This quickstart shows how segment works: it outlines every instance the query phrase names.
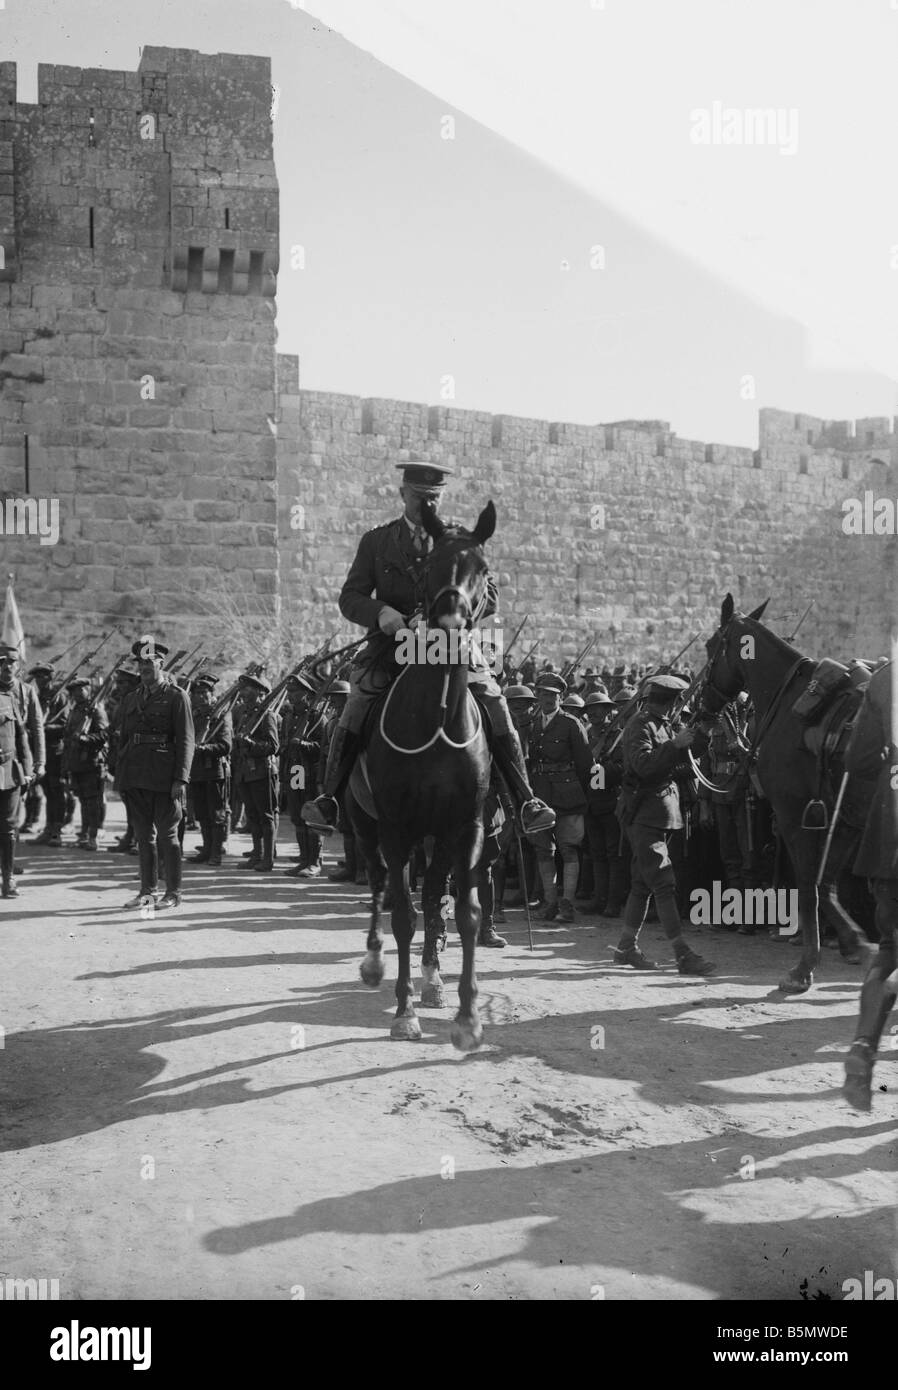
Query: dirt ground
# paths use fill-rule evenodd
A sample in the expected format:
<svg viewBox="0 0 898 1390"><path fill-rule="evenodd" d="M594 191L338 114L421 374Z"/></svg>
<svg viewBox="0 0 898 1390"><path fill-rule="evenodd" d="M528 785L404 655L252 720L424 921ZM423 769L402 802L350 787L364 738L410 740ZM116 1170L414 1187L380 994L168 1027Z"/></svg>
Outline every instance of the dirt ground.
<svg viewBox="0 0 898 1390"><path fill-rule="evenodd" d="M839 1298L846 1278L894 1277L898 1052L887 1053L877 1067L873 1114L856 1116L839 1097L842 1059L853 1028L861 972L827 950L813 991L786 999L774 987L796 956L789 943L714 932L696 933L696 946L719 963L711 980L680 979L658 927L646 928L644 945L665 969L642 975L610 963L619 925L580 915L574 927L536 929L531 953L522 909L508 914L509 947L478 954L485 1045L477 1054L457 1055L449 1042L460 950L453 933L443 960L451 1008L419 1011L425 1038L416 1044L390 1041L396 947L387 939L387 979L378 992L359 980L366 919L363 888L283 878L293 851L283 825L278 872L263 876L239 868L247 839L235 836L222 869L188 868L182 908L147 919L121 906L135 890L135 858L20 846L22 896L0 904L6 959L2 1008L2 1236L0 1277L58 1279L60 1298L782 1299ZM121 807L112 804L106 832L120 829Z"/></svg>

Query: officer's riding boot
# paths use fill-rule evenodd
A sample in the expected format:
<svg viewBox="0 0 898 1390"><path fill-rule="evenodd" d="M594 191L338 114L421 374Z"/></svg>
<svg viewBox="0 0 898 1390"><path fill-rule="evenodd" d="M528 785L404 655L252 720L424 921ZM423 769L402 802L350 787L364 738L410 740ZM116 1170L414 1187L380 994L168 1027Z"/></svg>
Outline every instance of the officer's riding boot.
<svg viewBox="0 0 898 1390"><path fill-rule="evenodd" d="M556 820L555 812L543 802L534 796L531 788L520 742L516 732L494 734L492 749L494 757L506 781L519 812L523 834L528 835L553 828Z"/></svg>
<svg viewBox="0 0 898 1390"><path fill-rule="evenodd" d="M19 896L14 877L14 860L16 836L16 832L5 832L0 837L0 877L2 877L2 898L13 898Z"/></svg>
<svg viewBox="0 0 898 1390"><path fill-rule="evenodd" d="M225 827L214 822L208 826L209 838L209 854L207 860L209 867L222 867L222 851L225 835Z"/></svg>
<svg viewBox="0 0 898 1390"><path fill-rule="evenodd" d="M48 827L48 834L46 842L48 847L58 848L62 846L61 832L63 827L61 822L53 822Z"/></svg>
<svg viewBox="0 0 898 1390"><path fill-rule="evenodd" d="M544 921L554 921L558 915L558 895L555 880L555 868L554 859L541 859L537 862L544 892L544 905L536 913L537 918Z"/></svg>
<svg viewBox="0 0 898 1390"><path fill-rule="evenodd" d="M156 905L160 910L179 906L181 901L182 862L182 854L180 845L177 841L174 845L166 843L163 850L166 885L166 893Z"/></svg>
<svg viewBox="0 0 898 1390"><path fill-rule="evenodd" d="M593 862L587 851L583 850L581 855L578 878L578 884L575 894L575 900L594 901L595 897L595 887Z"/></svg>
<svg viewBox="0 0 898 1390"><path fill-rule="evenodd" d="M344 834L343 841L345 865L328 874L328 880L335 882L344 882L355 883L358 869L354 832Z"/></svg>
<svg viewBox="0 0 898 1390"><path fill-rule="evenodd" d="M49 820L43 831L38 834L33 841L34 845L43 845L48 843L52 833L52 827ZM22 826L22 834L26 833L26 827Z"/></svg>
<svg viewBox="0 0 898 1390"><path fill-rule="evenodd" d="M359 751L360 737L358 733L338 723L329 751L322 795L304 803L301 813L303 821L318 834L328 836L334 832L339 816L341 798Z"/></svg>
<svg viewBox="0 0 898 1390"><path fill-rule="evenodd" d="M262 831L261 837L262 849L260 860L253 866L256 872L271 872L274 867L273 855L274 841L274 831L270 826L266 826Z"/></svg>
<svg viewBox="0 0 898 1390"><path fill-rule="evenodd" d="M323 838L307 827L307 839L309 848L308 855L308 862L300 868L298 876L304 878L315 878L320 877L323 865Z"/></svg>
<svg viewBox="0 0 898 1390"><path fill-rule="evenodd" d="M620 917L626 897L626 887L627 879L623 859L619 856L610 861L608 868L608 887L607 902L601 914L605 917Z"/></svg>
<svg viewBox="0 0 898 1390"><path fill-rule="evenodd" d="M563 873L563 895L559 901L559 914L558 921L566 923L575 923L574 895L579 874L579 863L575 860L565 862Z"/></svg>
<svg viewBox="0 0 898 1390"><path fill-rule="evenodd" d="M252 848L246 859L244 867L253 869L262 861L262 836L260 831L253 825L250 830L252 841Z"/></svg>
<svg viewBox="0 0 898 1390"><path fill-rule="evenodd" d="M481 924L477 943L479 947L504 948L507 944L507 940L495 932L493 915L495 896L494 885L491 871L487 869L481 871L481 877L478 887L478 895L481 911Z"/></svg>
<svg viewBox="0 0 898 1390"><path fill-rule="evenodd" d="M285 876L298 877L309 862L309 853L308 849L309 839L309 833L304 824L295 828L296 841L300 852L298 863L292 868L285 871Z"/></svg>

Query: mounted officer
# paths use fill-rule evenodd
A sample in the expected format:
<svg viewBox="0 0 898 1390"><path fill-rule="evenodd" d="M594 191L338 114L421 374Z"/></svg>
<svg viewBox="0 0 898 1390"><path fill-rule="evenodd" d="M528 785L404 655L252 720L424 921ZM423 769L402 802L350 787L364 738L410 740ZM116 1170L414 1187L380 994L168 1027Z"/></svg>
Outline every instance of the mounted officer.
<svg viewBox="0 0 898 1390"><path fill-rule="evenodd" d="M361 732L370 703L390 685L394 677L379 659L421 604L431 541L421 523L421 505L426 499L438 508L446 479L454 469L413 456L408 462L396 465L402 472L403 516L364 534L338 602L343 617L369 629L369 640L350 672L351 693L338 726L329 755L322 795L303 806L303 820L319 833L331 834L339 816L339 799L359 752ZM471 658L468 682L486 706L492 722L492 752L519 809L523 831L528 834L553 827L555 816L548 807L533 796L519 740L498 685L479 653ZM487 617L497 610L497 591L494 579L488 575L488 599L482 616Z"/></svg>
<svg viewBox="0 0 898 1390"><path fill-rule="evenodd" d="M141 687L124 698L119 716L116 788L126 799L138 845L141 881L140 892L125 905L137 908L152 898L157 909L170 909L180 905L182 861L177 829L185 810L185 796L193 759L195 739L192 712L187 694L162 670L168 648L147 635L134 642L130 652L137 658ZM167 893L158 901L157 836L162 848Z"/></svg>
<svg viewBox="0 0 898 1390"><path fill-rule="evenodd" d="M631 887L623 912L625 928L614 956L614 962L643 970L657 968L638 948L638 937L646 917L650 897L654 897L658 917L674 950L680 974L710 975L716 967L688 947L676 901L676 881L669 848L670 832L682 828L683 822L675 773L685 760L687 751L693 746L699 754L707 748L707 736L695 728L683 729L673 737L666 719L671 705L688 683L670 675L660 674L647 678L645 703L627 722L622 741L624 773L623 788L617 813L632 846Z"/></svg>

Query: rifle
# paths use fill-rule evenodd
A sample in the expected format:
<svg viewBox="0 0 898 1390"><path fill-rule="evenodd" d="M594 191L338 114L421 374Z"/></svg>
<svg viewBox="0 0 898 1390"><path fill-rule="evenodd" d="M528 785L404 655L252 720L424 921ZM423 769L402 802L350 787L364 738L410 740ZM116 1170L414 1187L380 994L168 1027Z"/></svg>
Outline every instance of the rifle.
<svg viewBox="0 0 898 1390"><path fill-rule="evenodd" d="M88 732L93 715L107 696L112 687L116 673L128 657L129 653L124 653L117 658L111 669L101 683L97 690L86 703L82 717L82 721L77 733L72 729L71 737L79 738Z"/></svg>
<svg viewBox="0 0 898 1390"><path fill-rule="evenodd" d="M640 683L640 688L612 718L605 729L603 743L594 751L594 760L600 762L614 751L623 735L623 728L639 701L643 698L644 687L651 676L669 673L698 638L700 634L696 633L685 645L671 661L660 666ZM686 690L679 695L671 708L671 718L684 707L692 693L697 689L707 667L707 663L703 669ZM618 734L610 747L606 747L608 738L613 733Z"/></svg>
<svg viewBox="0 0 898 1390"><path fill-rule="evenodd" d="M78 672L88 661L92 661L105 644L114 633L119 632L119 628L115 627L104 635L96 648L85 654L59 683L52 687L48 699L47 712L45 718L49 718L55 711L56 703L68 685Z"/></svg>
<svg viewBox="0 0 898 1390"><path fill-rule="evenodd" d="M530 659L538 647L541 639L537 639L526 654L521 664L515 669L514 674L515 680L519 679L524 667Z"/></svg>
<svg viewBox="0 0 898 1390"><path fill-rule="evenodd" d="M504 660L508 659L512 650L516 644L524 628L531 615L526 614L514 634L504 653Z"/></svg>
<svg viewBox="0 0 898 1390"><path fill-rule="evenodd" d="M172 674L177 666L187 654L187 649L179 649L162 668L166 673Z"/></svg>
<svg viewBox="0 0 898 1390"><path fill-rule="evenodd" d="M564 666L560 674L561 678L568 682L570 677L579 667L583 661L595 645L596 641L594 636L584 647L573 660Z"/></svg>
<svg viewBox="0 0 898 1390"><path fill-rule="evenodd" d="M269 712L272 711L276 717L286 696L288 684L292 677L301 673L305 667L325 659L330 645L334 638L330 637L316 652L303 658L292 667L255 708L248 717L252 721L248 727L241 726L239 736L251 737Z"/></svg>
<svg viewBox="0 0 898 1390"><path fill-rule="evenodd" d="M196 661L189 671L184 674L179 679L185 680L189 684L198 674L204 665L208 664L210 659L205 655Z"/></svg>
<svg viewBox="0 0 898 1390"><path fill-rule="evenodd" d="M812 598L800 618L791 636L785 639L788 643L792 644L805 620L817 600Z"/></svg>

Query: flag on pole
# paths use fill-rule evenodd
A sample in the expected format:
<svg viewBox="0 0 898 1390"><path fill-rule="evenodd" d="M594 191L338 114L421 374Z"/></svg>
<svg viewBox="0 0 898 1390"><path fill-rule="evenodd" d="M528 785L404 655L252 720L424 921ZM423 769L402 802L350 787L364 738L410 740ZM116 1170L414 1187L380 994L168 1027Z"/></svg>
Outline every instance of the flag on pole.
<svg viewBox="0 0 898 1390"><path fill-rule="evenodd" d="M0 640L4 644L18 648L20 663L25 664L25 639L13 587L13 577L11 574L8 579Z"/></svg>

